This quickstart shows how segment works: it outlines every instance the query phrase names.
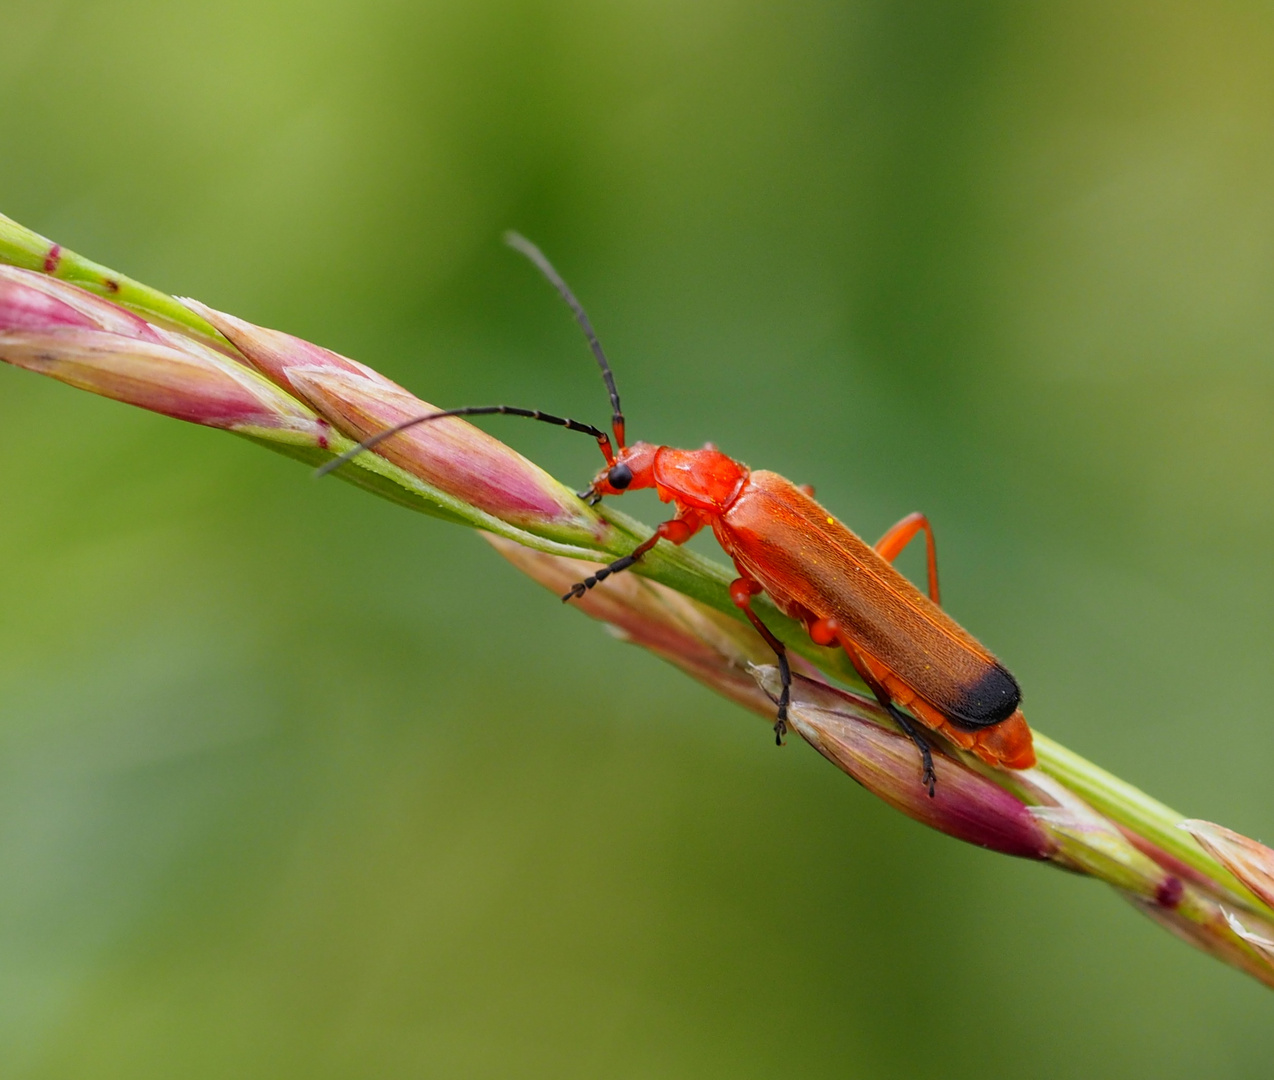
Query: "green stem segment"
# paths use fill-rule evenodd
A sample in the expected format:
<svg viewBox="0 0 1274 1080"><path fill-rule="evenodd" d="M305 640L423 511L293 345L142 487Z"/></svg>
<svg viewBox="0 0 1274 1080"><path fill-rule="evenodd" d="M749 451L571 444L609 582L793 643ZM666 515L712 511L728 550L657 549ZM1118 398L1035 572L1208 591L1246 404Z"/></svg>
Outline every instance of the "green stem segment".
<svg viewBox="0 0 1274 1080"><path fill-rule="evenodd" d="M1059 781L1105 816L1156 845L1162 850L1230 891L1237 902L1268 918L1272 911L1198 844L1191 835L1180 827L1185 817L1162 803L1035 730L1034 739L1039 768Z"/></svg>
<svg viewBox="0 0 1274 1080"><path fill-rule="evenodd" d="M43 273L67 281L112 300L144 316L220 342L225 340L212 326L171 296L83 257L67 249L0 214L0 262Z"/></svg>

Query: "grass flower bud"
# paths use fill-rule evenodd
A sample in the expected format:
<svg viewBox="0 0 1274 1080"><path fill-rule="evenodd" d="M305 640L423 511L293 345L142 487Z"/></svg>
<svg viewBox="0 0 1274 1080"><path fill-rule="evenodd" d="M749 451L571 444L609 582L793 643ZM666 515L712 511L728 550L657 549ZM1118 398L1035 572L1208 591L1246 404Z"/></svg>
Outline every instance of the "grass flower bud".
<svg viewBox="0 0 1274 1080"><path fill-rule="evenodd" d="M921 782L916 747L909 738L893 730L879 706L865 698L799 676L794 679L788 714L790 725L821 754L878 797L915 820L964 841L1005 854L1043 860L1052 856L1056 846L1025 804L977 770L932 746L937 782L932 799ZM779 687L776 667L757 668L755 675L769 694L777 694Z"/></svg>
<svg viewBox="0 0 1274 1080"><path fill-rule="evenodd" d="M1180 827L1191 834L1199 843L1269 907L1274 909L1274 850L1227 828L1202 820L1193 819L1182 822Z"/></svg>
<svg viewBox="0 0 1274 1080"><path fill-rule="evenodd" d="M316 446L324 444L328 427L310 409L228 354L211 345L152 324L125 309L73 286L36 273L10 267L0 267L0 359L83 389L179 419L214 427Z"/></svg>
<svg viewBox="0 0 1274 1080"><path fill-rule="evenodd" d="M460 419L448 418L411 428L382 442L372 451L425 482L505 522L561 540L595 542L605 535L608 527L568 488L502 442ZM280 386L304 399L351 439L360 440L403 421L440 410L362 364L288 334L254 325L191 300L182 301L223 333L261 373Z"/></svg>

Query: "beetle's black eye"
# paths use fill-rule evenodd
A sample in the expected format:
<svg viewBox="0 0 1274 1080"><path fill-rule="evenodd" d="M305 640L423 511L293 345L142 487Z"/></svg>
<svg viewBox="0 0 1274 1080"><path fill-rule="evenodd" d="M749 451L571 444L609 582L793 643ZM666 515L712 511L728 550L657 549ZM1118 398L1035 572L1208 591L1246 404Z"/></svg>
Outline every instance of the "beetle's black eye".
<svg viewBox="0 0 1274 1080"><path fill-rule="evenodd" d="M607 477L608 483L616 490L626 489L631 483L633 479L632 470L626 464L620 463L610 468Z"/></svg>

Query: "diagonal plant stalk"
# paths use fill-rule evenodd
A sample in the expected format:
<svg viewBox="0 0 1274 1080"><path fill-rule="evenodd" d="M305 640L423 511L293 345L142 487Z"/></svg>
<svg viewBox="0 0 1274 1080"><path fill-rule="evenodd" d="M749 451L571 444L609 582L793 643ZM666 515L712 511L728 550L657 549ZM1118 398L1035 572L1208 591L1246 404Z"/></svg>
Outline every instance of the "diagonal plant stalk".
<svg viewBox="0 0 1274 1080"><path fill-rule="evenodd" d="M911 745L871 698L828 684L827 678L862 689L843 652L816 646L801 627L762 599L763 617L797 657L799 673L790 713L795 730L829 760L900 811L951 835L1009 854L1035 858L1102 879L1175 934L1274 987L1274 852L1217 826L1192 821L1035 731L1038 767L1022 773L997 770L937 740L938 798L923 796ZM313 466L331 460L369 435L436 408L359 363L286 334L258 327L193 301L181 301L77 255L0 215L0 358L99 394L233 433ZM605 561L631 553L653 530L610 507L591 508L532 462L460 419L449 419L401 433L336 470L339 477L412 509L479 529L510 562L559 593L587 572L577 560ZM769 652L728 597L729 568L684 549L659 544L636 568L588 594L578 606L732 699L772 719L776 677Z"/></svg>

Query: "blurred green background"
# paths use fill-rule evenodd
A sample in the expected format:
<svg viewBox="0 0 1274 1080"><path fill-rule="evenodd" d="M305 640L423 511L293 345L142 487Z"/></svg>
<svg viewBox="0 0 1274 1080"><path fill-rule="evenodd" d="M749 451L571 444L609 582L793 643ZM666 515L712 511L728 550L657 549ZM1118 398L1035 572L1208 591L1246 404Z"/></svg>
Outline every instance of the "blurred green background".
<svg viewBox="0 0 1274 1080"><path fill-rule="evenodd" d="M563 305L498 236L515 226L544 246L588 305L614 361L635 437L722 449L805 483L869 539L915 508L936 522L947 606L1011 665L1034 725L1182 810L1270 840L1274 615L1274 11L1242 2L1071 4L332 2L190 4L0 0L0 211L140 280L345 351L445 406L505 401L602 421L606 398ZM473 533L405 512L222 434L171 422L5 367L0 387L0 1059L5 1077L1268 1077L1274 1047L1269 991L1168 937L1097 884L953 843L890 812L799 743L776 752L765 725L606 634L501 563ZM597 466L587 440L496 420L487 427L574 484ZM635 496L624 508L657 521L654 499Z"/></svg>

